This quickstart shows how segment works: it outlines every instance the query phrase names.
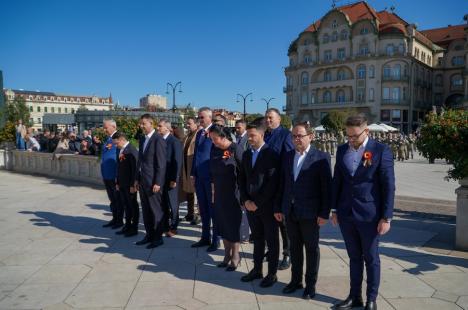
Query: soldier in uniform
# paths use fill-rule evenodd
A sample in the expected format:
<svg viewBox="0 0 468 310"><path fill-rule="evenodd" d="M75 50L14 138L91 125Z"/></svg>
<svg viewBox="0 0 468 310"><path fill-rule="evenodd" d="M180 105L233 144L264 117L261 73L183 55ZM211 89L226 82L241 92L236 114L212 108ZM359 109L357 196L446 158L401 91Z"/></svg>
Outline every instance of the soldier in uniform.
<svg viewBox="0 0 468 310"><path fill-rule="evenodd" d="M335 151L337 140L333 132L332 134L331 132L330 137L330 147L331 155L333 156L335 153Z"/></svg>
<svg viewBox="0 0 468 310"><path fill-rule="evenodd" d="M411 159L415 158L414 157L414 155L415 141L416 143L415 138L413 134L410 134L408 138L408 156L411 155Z"/></svg>
<svg viewBox="0 0 468 310"><path fill-rule="evenodd" d="M330 142L329 135L328 133L324 133L323 138L324 136L324 142L325 152L330 154L331 150L330 152Z"/></svg>
<svg viewBox="0 0 468 310"><path fill-rule="evenodd" d="M397 159L398 148L396 135L390 134L389 135L390 139L389 140L390 146L393 154L393 158L396 159Z"/></svg>

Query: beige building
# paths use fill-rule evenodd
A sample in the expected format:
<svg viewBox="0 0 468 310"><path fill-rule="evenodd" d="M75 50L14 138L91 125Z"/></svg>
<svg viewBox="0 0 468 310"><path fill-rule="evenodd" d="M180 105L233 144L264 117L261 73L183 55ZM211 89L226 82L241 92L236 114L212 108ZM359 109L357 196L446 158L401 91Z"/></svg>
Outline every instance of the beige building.
<svg viewBox="0 0 468 310"><path fill-rule="evenodd" d="M85 108L88 110L95 111L112 110L113 106L112 100L112 96L107 97L87 96L66 95L47 92L6 89L4 92L7 100L12 101L16 97L20 97L24 98L30 112L30 121L33 125L33 128L37 130L42 129L43 117L45 113L73 114L80 108Z"/></svg>
<svg viewBox="0 0 468 310"><path fill-rule="evenodd" d="M155 109L167 109L167 98L163 96L154 94L147 94L147 95L141 98L140 99L140 107L144 108L151 107Z"/></svg>
<svg viewBox="0 0 468 310"><path fill-rule="evenodd" d="M288 51L289 65L285 70L286 82L284 89L287 104L283 109L295 121L308 121L317 126L323 117L332 110L354 109L368 114L372 122L381 121L407 132L414 130L427 111L431 110L433 105L457 108L466 91L462 79L466 61L462 55L466 55L468 49L465 45L467 41L463 25L424 31L419 31L416 25L408 23L392 11L377 12L365 2L360 2L335 8L302 32L291 44Z"/></svg>

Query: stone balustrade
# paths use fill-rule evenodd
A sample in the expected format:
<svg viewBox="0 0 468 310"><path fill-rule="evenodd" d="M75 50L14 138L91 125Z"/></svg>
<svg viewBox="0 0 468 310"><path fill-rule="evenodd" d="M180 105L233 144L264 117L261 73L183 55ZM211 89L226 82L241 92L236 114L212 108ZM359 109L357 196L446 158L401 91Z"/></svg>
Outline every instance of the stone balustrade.
<svg viewBox="0 0 468 310"><path fill-rule="evenodd" d="M0 150L0 169L10 170L22 173L43 175L49 177L79 181L94 184L103 185L102 181L99 158L94 156L87 156L67 154L54 155L49 153L32 152L13 150Z"/></svg>

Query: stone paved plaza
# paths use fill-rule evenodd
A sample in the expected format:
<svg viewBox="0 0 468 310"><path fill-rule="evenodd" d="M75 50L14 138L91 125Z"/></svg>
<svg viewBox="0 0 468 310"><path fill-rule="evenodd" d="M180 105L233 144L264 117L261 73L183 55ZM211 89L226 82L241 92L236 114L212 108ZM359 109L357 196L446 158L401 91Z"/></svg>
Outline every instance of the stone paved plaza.
<svg viewBox="0 0 468 310"><path fill-rule="evenodd" d="M147 250L132 244L144 234L131 238L118 237L112 230L101 227L109 218L106 196L102 188L84 184L0 171L0 309L67 309L76 308L99 309L329 309L337 299L346 298L349 288L347 255L338 229L327 225L321 232L321 264L316 298L311 301L302 301L301 292L288 296L281 294L281 289L289 280L290 270L279 272L279 282L270 289L260 289L258 280L253 283L242 283L239 278L252 267L252 244L243 245L243 262L237 271L230 273L215 267L222 258L222 249L209 256L204 249L192 249L189 244L198 239L201 229L182 222L177 238L165 238L165 245L153 250ZM381 242L382 280L378 304L380 309L439 310L468 309L468 253L453 251L455 183L442 180L448 167L443 164L429 165L420 159L396 164L397 194L404 197L398 199L396 215L391 231Z"/></svg>

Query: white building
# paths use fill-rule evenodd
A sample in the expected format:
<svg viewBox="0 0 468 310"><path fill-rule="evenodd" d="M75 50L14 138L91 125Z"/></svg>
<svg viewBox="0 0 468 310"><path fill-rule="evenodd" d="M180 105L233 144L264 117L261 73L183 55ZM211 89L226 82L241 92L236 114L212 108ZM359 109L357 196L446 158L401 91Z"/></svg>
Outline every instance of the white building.
<svg viewBox="0 0 468 310"><path fill-rule="evenodd" d="M154 109L167 109L167 98L163 96L154 94L147 94L147 95L141 98L140 99L140 107L145 108L150 107Z"/></svg>

